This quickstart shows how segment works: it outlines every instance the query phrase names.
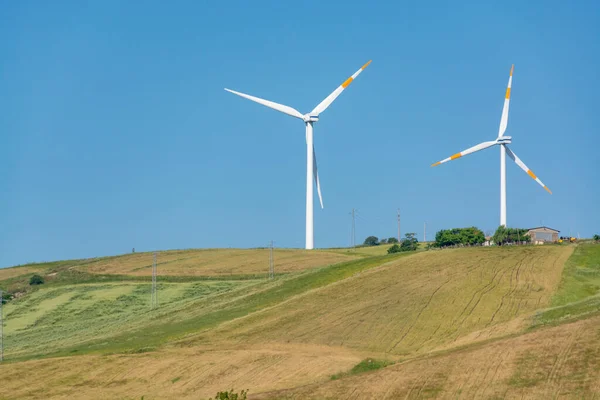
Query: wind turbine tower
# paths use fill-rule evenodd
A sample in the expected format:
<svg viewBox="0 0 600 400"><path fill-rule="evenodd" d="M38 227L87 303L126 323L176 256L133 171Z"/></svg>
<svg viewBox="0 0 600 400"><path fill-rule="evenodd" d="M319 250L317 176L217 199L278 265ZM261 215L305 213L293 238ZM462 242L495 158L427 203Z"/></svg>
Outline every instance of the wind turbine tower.
<svg viewBox="0 0 600 400"><path fill-rule="evenodd" d="M506 199L506 154L524 171L547 191L552 194L550 190L517 156L507 145L512 143L512 137L503 135L507 129L509 106L511 91L512 79L514 68L514 64L511 68L501 119L498 136L496 140L484 142L451 156L431 165L434 167L441 164L481 150L497 145L500 147L500 226L507 226Z"/></svg>
<svg viewBox="0 0 600 400"><path fill-rule="evenodd" d="M310 112L306 114L303 114L291 107L235 91L225 88L225 90L229 92L253 101L286 114L301 119L305 125L307 153L306 178L306 232L305 249L314 249L313 205L313 178L315 182L321 207L323 209L323 203L317 167L317 161L313 141L313 124L319 120L319 115L327 109L331 104L370 63L370 60L344 82Z"/></svg>

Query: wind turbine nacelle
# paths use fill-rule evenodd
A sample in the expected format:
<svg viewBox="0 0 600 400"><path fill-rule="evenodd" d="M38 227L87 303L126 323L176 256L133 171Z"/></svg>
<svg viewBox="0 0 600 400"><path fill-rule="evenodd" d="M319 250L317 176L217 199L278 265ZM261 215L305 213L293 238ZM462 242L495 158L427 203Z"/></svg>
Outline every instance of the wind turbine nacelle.
<svg viewBox="0 0 600 400"><path fill-rule="evenodd" d="M497 139L497 143L500 144L510 144L512 141L512 137L508 136L502 136Z"/></svg>
<svg viewBox="0 0 600 400"><path fill-rule="evenodd" d="M317 115L313 115L305 114L303 118L304 122L316 122L319 120L319 116Z"/></svg>

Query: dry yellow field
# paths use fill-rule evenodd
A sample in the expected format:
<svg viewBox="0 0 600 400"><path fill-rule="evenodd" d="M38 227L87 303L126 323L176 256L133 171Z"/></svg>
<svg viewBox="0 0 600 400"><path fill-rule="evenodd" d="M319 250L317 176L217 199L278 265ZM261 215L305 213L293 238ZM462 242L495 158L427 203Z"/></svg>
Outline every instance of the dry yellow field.
<svg viewBox="0 0 600 400"><path fill-rule="evenodd" d="M0 364L0 399L83 398L157 399L167 398L206 399L219 390L250 388L250 399L350 399L444 398L455 399L534 398L592 398L600 396L600 316L594 309L587 319L527 331L541 310L556 310L555 296L559 287L565 290L563 269L575 246L526 246L506 248L474 248L421 252L408 255L368 258L367 254L346 256L336 251L311 251L309 259L302 259L302 251L290 252L289 272L325 265L331 255L343 257L337 262L357 257L357 261L279 278L265 283L219 292L213 298L203 285L225 285L218 282L168 284L175 303L174 310L190 303L172 322L184 324L186 315L199 321L221 321L206 328L201 323L191 332L140 352L101 353ZM60 305L51 315L44 304L62 299L63 286L31 294L17 310L13 322L60 324L62 313L78 321L78 312L95 299L92 287L106 300L110 291L144 283L78 285L82 304ZM164 252L164 268L172 264L172 275L195 275L185 272L186 265L217 264L216 270L203 269L201 275L220 274L237 264L245 267L228 274L249 274L253 264L244 263L245 255L256 258L263 250L210 250L211 258L191 251ZM96 261L80 267L92 273L146 275L145 254L138 254ZM367 357L396 363L371 372L343 375ZM588 251L587 257L569 259L575 270L592 277L593 270L583 270L582 262L597 263ZM193 301L177 295L193 289L199 298ZM121 293L118 298L125 305L134 301ZM300 268L293 267L298 259L304 260ZM21 323L24 335L32 333ZM214 317L202 319L209 312ZM286 253L275 257L284 260Z"/></svg>
<svg viewBox="0 0 600 400"><path fill-rule="evenodd" d="M39 272L39 268L31 267L15 267L11 268L4 268L0 269L0 281L3 280L8 279L27 274Z"/></svg>
<svg viewBox="0 0 600 400"><path fill-rule="evenodd" d="M466 336L469 342L509 333L522 327L520 323L506 323L546 306L560 281L563 265L572 252L572 247L547 246L543 248L525 247L510 249L460 249L418 253L386 264L317 290L311 291L271 308L224 325L198 338L200 343L220 338L247 343L277 342L283 339L294 342L344 347L399 356L426 352L461 341Z"/></svg>
<svg viewBox="0 0 600 400"><path fill-rule="evenodd" d="M171 276L218 276L267 274L269 264L269 249L208 249L198 250L167 251L158 253L157 262L159 274ZM311 251L295 249L274 249L274 255L275 273L282 273L295 272L355 259L358 255L337 253L328 251ZM134 253L117 257L104 258L75 268L82 271L97 274L116 274L136 276L150 276L152 272L152 253Z"/></svg>
<svg viewBox="0 0 600 400"><path fill-rule="evenodd" d="M182 399L205 399L226 388L252 388L253 393L291 388L326 380L337 371L350 368L360 361L360 356L346 349L310 345L279 344L221 349L200 347L177 349L166 349L159 352L133 355L85 356L31 361L8 365L0 365L0 399L37 399L41 398L70 399L116 398L139 399L173 398Z"/></svg>
<svg viewBox="0 0 600 400"><path fill-rule="evenodd" d="M377 399L414 399L431 398L454 399L591 399L600 397L600 316L590 319L546 329L445 354L406 362L375 371L334 381L328 381L292 390L267 393L253 397L255 399Z"/></svg>

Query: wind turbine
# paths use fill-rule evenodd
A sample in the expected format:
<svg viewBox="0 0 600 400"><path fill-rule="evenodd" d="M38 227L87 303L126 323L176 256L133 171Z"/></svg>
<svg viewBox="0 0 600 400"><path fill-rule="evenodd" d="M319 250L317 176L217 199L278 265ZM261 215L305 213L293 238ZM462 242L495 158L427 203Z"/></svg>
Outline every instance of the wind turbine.
<svg viewBox="0 0 600 400"><path fill-rule="evenodd" d="M307 187L306 196L306 236L305 249L314 249L313 210L313 177L315 181L321 207L323 209L323 204L317 165L317 161L313 143L313 123L317 122L320 114L326 110L331 104L372 61L369 61L346 80L310 112L306 114L302 114L294 108L256 97L225 88L225 90L229 92L253 101L286 114L300 119L304 121L306 129L307 161L307 168L306 183Z"/></svg>
<svg viewBox="0 0 600 400"><path fill-rule="evenodd" d="M496 140L484 142L463 151L455 154L448 158L432 164L432 168L441 164L481 150L497 145L500 147L500 225L506 226L506 154L524 171L547 191L552 194L550 190L517 156L508 146L513 139L509 136L504 136L507 126L511 88L514 65L512 65L511 69L500 123L498 136Z"/></svg>

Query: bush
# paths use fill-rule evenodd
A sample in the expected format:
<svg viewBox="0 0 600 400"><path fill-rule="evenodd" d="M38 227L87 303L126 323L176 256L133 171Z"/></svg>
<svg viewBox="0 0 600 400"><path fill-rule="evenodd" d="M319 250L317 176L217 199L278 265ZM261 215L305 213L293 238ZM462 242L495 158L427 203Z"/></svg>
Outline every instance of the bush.
<svg viewBox="0 0 600 400"><path fill-rule="evenodd" d="M35 274L30 279L29 285L39 285L44 284L44 280L42 276Z"/></svg>
<svg viewBox="0 0 600 400"><path fill-rule="evenodd" d="M364 244L366 246L377 246L379 243L379 241L377 237L375 236L370 236L365 239Z"/></svg>
<svg viewBox="0 0 600 400"><path fill-rule="evenodd" d="M599 234L595 234L593 237L593 240L598 242L599 240L600 242L600 236Z"/></svg>
<svg viewBox="0 0 600 400"><path fill-rule="evenodd" d="M230 391L218 392L217 393L214 398L210 398L210 400L245 400L247 399L248 389L244 390L242 390L239 394L234 392L232 388Z"/></svg>
<svg viewBox="0 0 600 400"><path fill-rule="evenodd" d="M394 253L401 252L402 251L400 246L396 243L397 244L393 244L387 251L388 254L392 254Z"/></svg>
<svg viewBox="0 0 600 400"><path fill-rule="evenodd" d="M380 238L379 244L386 244L388 243L387 239L383 238L381 240Z"/></svg>
<svg viewBox="0 0 600 400"><path fill-rule="evenodd" d="M4 291L2 291L2 296L0 300L2 304L5 304L12 299L12 295Z"/></svg>
<svg viewBox="0 0 600 400"><path fill-rule="evenodd" d="M394 237L391 237L387 239L387 242L388 244L399 243L398 239Z"/></svg>
<svg viewBox="0 0 600 400"><path fill-rule="evenodd" d="M418 246L418 241L415 237L415 233L407 233L405 237L400 244L396 243L391 246L388 250L388 254L393 254L393 253L409 251L413 251L417 250Z"/></svg>

